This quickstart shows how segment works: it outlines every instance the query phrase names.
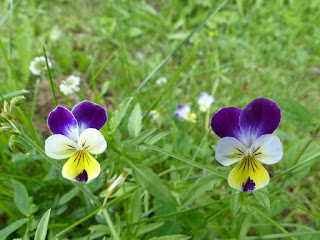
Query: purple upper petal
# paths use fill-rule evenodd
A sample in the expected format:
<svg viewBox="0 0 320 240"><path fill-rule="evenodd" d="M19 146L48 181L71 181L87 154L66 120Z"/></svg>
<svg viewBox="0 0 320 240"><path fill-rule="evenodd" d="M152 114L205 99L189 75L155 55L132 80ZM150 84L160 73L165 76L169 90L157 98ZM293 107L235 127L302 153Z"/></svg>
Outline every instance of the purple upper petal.
<svg viewBox="0 0 320 240"><path fill-rule="evenodd" d="M74 134L77 134L78 126L77 120L75 118L69 110L61 106L57 106L53 111L51 111L47 119L47 123L50 130L53 134L61 134L66 136L69 138L74 139Z"/></svg>
<svg viewBox="0 0 320 240"><path fill-rule="evenodd" d="M281 116L281 111L279 107L275 102L265 98L258 98L249 103L241 112L239 121L240 127L242 134L242 140L247 146L251 145L253 141L262 135L267 134L271 134L275 131L278 126L280 122Z"/></svg>
<svg viewBox="0 0 320 240"><path fill-rule="evenodd" d="M211 126L213 130L220 138L227 137L234 137L238 139L239 139L240 133L239 118L241 111L242 110L234 107L227 107L229 108L224 108L220 110L215 114L213 116L211 122Z"/></svg>
<svg viewBox="0 0 320 240"><path fill-rule="evenodd" d="M79 103L72 109L72 113L75 117L77 119L80 130L80 132L88 128L94 128L98 130L102 128L106 122L107 120L107 114L104 108L99 105L96 104L89 101L83 101Z"/></svg>

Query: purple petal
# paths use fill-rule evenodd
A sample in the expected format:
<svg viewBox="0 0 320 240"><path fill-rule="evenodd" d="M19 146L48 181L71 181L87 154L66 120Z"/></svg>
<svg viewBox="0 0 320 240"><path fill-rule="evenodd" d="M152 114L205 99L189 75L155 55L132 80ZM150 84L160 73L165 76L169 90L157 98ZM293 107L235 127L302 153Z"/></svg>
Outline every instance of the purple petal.
<svg viewBox="0 0 320 240"><path fill-rule="evenodd" d="M201 92L200 97L201 98L207 98L209 96L207 92Z"/></svg>
<svg viewBox="0 0 320 240"><path fill-rule="evenodd" d="M184 106L179 104L178 106L177 106L179 110L185 109L184 108Z"/></svg>
<svg viewBox="0 0 320 240"><path fill-rule="evenodd" d="M213 130L220 138L227 137L236 137L238 140L241 134L240 131L239 122L239 118L241 111L242 110L234 107L227 107L229 108L224 108L220 110L215 114L213 116L211 122L211 126Z"/></svg>
<svg viewBox="0 0 320 240"><path fill-rule="evenodd" d="M47 119L47 123L50 130L53 134L61 134L67 136L67 137L72 139L77 138L78 130L78 125L77 121L70 111L67 109L61 106L57 106L53 111L51 111Z"/></svg>
<svg viewBox="0 0 320 240"><path fill-rule="evenodd" d="M82 173L79 174L75 179L76 181L81 182L87 182L88 180L88 176L86 170L83 170Z"/></svg>
<svg viewBox="0 0 320 240"><path fill-rule="evenodd" d="M275 131L278 126L280 122L281 116L281 111L279 107L275 102L265 98L258 98L249 103L241 112L239 122L241 131L243 136L242 136L244 141L248 146L252 144L253 141L262 135L267 134L271 134Z"/></svg>
<svg viewBox="0 0 320 240"><path fill-rule="evenodd" d="M105 124L107 120L107 114L104 108L99 105L96 104L89 101L83 101L79 103L72 109L72 114L74 115L78 122L79 127L81 132L85 129L90 128L94 128L98 130L102 128Z"/></svg>
<svg viewBox="0 0 320 240"><path fill-rule="evenodd" d="M174 113L175 117L181 117L180 113L178 112L180 111L177 111Z"/></svg>
<svg viewBox="0 0 320 240"><path fill-rule="evenodd" d="M242 185L242 188L243 192L252 191L255 189L255 185L254 181L250 179L250 178L249 176L246 183Z"/></svg>

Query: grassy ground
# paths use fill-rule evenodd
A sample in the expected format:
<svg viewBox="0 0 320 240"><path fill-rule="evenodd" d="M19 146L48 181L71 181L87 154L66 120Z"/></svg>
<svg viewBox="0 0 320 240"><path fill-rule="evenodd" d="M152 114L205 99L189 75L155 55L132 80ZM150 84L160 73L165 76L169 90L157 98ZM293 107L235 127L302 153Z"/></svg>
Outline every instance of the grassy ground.
<svg viewBox="0 0 320 240"><path fill-rule="evenodd" d="M241 0L228 2L214 14L221 1L168 0L160 1L111 1L68 0L46 1L27 0L15 1L8 0L0 2L0 94L2 107L3 101L22 94L21 89L28 90L26 103L14 110L15 118L23 126L24 132L43 150L44 141L50 134L46 124L46 119L54 104L48 76L44 74L40 78L31 74L29 66L34 57L43 55L43 44L53 65L51 75L56 86L70 74L81 76L81 92L65 97L55 88L59 104L70 108L84 98L106 107L110 119L118 119L115 110L124 109L123 105L116 107L128 97L133 97L124 117L114 130L110 124L101 130L108 142L108 149L97 157L103 168L98 178L87 185L74 185L66 179L34 148L27 146L29 154L14 153L8 148L9 132L0 134L0 213L1 239L19 237L33 240L40 218L51 208L47 239L53 239L61 233L60 239L115 239L117 234L122 239L277 239L283 238L314 239L320 236L319 173L319 140L313 132L319 124L320 110L320 15L319 0L257 1ZM274 178L267 187L253 193L240 194L229 186L225 178L217 177L216 171L226 177L232 168L220 165L214 158L214 149L219 138L210 130L209 121L214 113L224 107L233 106L241 108L256 97L265 97L276 101L282 109L282 121L276 133L284 144L284 157L278 164L268 167L270 175ZM131 113L137 103L146 112L166 86L156 84L156 80L162 76L174 81L172 86L154 107L160 114L159 123L145 117L141 133L137 138L128 131ZM107 211L101 212L82 190L90 190L102 202L108 186L124 169L131 173L120 191L108 200ZM189 104L197 115L197 123L192 123L173 117L178 104ZM207 115L198 111L197 100L202 91L214 93L215 101ZM149 134L160 139L153 144L142 137ZM188 35L201 24L205 24L189 40ZM181 73L176 75L191 54L191 59ZM169 54L175 54L169 60L157 67ZM115 235L110 232L110 221L115 225ZM302 164L296 171L289 168Z"/></svg>

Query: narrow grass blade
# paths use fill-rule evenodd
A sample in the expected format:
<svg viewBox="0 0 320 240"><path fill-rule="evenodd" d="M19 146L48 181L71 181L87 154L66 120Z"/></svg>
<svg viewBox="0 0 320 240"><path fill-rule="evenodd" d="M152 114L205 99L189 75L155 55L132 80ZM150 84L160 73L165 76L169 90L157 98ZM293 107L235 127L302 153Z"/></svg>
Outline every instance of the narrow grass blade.
<svg viewBox="0 0 320 240"><path fill-rule="evenodd" d="M313 235L320 236L320 231L312 231L308 232L302 232L284 233L274 234L259 236L254 236L243 238L246 240L254 240L271 239L280 239L284 238L286 239L290 237L304 237L300 239L304 239L305 236L309 236ZM315 237L314 239L316 239Z"/></svg>
<svg viewBox="0 0 320 240"><path fill-rule="evenodd" d="M13 9L10 9L3 17L0 22L0 30L2 27L8 19L11 13L11 12L15 10L15 8L17 8L21 2L21 0L16 1L14 2Z"/></svg>
<svg viewBox="0 0 320 240"><path fill-rule="evenodd" d="M202 164L190 160L180 156L173 153L168 152L162 149L155 146L154 146L147 144L143 144L141 145L150 149L158 152L172 157L176 159L189 164L198 168L209 171L209 172L213 173L218 176L224 179L227 179L227 176L226 176L211 168Z"/></svg>
<svg viewBox="0 0 320 240"><path fill-rule="evenodd" d="M7 100L8 100L15 97L27 94L30 92L28 91L23 89L21 90L16 91L6 94L4 94L1 98L0 96L0 101Z"/></svg>
<svg viewBox="0 0 320 240"><path fill-rule="evenodd" d="M141 89L152 77L159 69L161 69L168 60L175 55L175 54L188 40L204 26L208 20L220 10L227 2L227 0L225 0L200 23L181 43L161 62L155 67L152 71L143 81L134 92L133 95L134 97Z"/></svg>
<svg viewBox="0 0 320 240"><path fill-rule="evenodd" d="M2 41L1 40L0 38L0 47L1 49L6 62L9 68L11 76L13 80L13 82L10 78L9 81L9 87L11 92L14 88L14 85L13 87L12 83L15 83L15 87L17 87L18 87L17 82L17 77L14 70L13 66L9 58Z"/></svg>
<svg viewBox="0 0 320 240"><path fill-rule="evenodd" d="M48 61L45 47L43 44L43 50L46 62L47 69L49 81L50 81L51 90L53 98L54 104L56 107L58 104L57 99L55 93L53 81L51 75L50 66L49 68Z"/></svg>
<svg viewBox="0 0 320 240"><path fill-rule="evenodd" d="M317 153L310 157L306 160L305 161L290 168L278 175L272 178L271 181L274 181L279 178L289 173L303 165L309 162L310 161L311 161L320 156L320 152Z"/></svg>
<svg viewBox="0 0 320 240"><path fill-rule="evenodd" d="M4 240L12 233L18 229L27 222L27 220L29 219L25 218L14 222L8 226L4 228L1 230L0 231L0 239Z"/></svg>
<svg viewBox="0 0 320 240"><path fill-rule="evenodd" d="M85 93L81 96L83 97L85 96L90 88L95 82L100 74L103 70L113 58L115 55L115 53L112 53L112 54L102 65L97 72L93 77L88 86L84 92Z"/></svg>
<svg viewBox="0 0 320 240"><path fill-rule="evenodd" d="M200 45L200 41L199 41L187 59L174 76L169 82L163 90L149 108L146 112L142 120L145 121L148 115L154 108L165 94L170 90L173 84L179 76L180 74L188 64L189 63L196 52Z"/></svg>

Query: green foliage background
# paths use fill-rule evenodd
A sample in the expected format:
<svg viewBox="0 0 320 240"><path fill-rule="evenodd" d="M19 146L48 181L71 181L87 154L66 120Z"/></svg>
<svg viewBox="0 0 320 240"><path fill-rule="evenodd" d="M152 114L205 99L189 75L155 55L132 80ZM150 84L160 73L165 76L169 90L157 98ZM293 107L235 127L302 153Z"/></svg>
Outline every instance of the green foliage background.
<svg viewBox="0 0 320 240"><path fill-rule="evenodd" d="M102 131L108 142L108 149L97 158L103 168L98 178L86 185L74 185L58 172L35 147L31 147L21 138L15 139L26 146L29 154L15 153L8 148L9 132L0 134L0 239L11 239L18 237L25 239L69 239L115 239L106 216L83 191L92 192L102 202L109 184L125 169L131 172L125 183L115 195L108 199L107 213L121 239L278 239L282 238L301 239L316 239L320 237L319 156L320 148L316 130L320 116L320 0L305 0L253 1L249 0L228 1L205 22L206 17L213 13L223 1L169 0L158 1L70 0L44 1L38 0L0 1L0 105L16 96L26 95L26 103L14 110L15 119L19 122L27 135L42 149L46 138L50 135L46 125L47 114L55 107L47 75L33 76L28 68L34 57L43 56L43 44L53 65L51 72L58 103L69 108L86 98L107 108L109 119ZM214 158L214 149L219 138L209 129L210 117L221 108L231 106L242 108L256 97L265 97L276 101L282 109L282 121L276 133L284 144L284 157L279 163L267 168L272 179L267 187L252 193L240 194L229 187L226 178L232 167L222 167ZM59 83L72 73L81 77L81 92L66 97L59 92ZM197 115L197 123L191 123L173 117L178 104L189 104ZM198 111L197 100L202 91L214 93L215 101L208 113ZM140 116L142 111L146 111L151 107L161 113L159 123ZM163 75L170 81L170 87L156 84L156 80ZM203 22L204 26L188 40L188 35ZM171 53L172 58L157 67Z"/></svg>

